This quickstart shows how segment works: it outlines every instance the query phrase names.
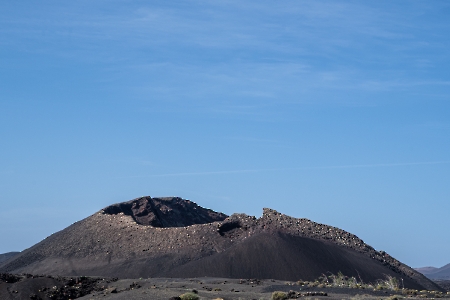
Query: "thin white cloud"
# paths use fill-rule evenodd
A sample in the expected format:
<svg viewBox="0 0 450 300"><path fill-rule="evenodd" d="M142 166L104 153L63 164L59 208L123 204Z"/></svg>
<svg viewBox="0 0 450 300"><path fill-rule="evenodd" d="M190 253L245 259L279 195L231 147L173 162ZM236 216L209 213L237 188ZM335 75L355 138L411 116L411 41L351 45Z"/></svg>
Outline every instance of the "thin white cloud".
<svg viewBox="0 0 450 300"><path fill-rule="evenodd" d="M431 161L427 162L420 162L398 163L367 164L345 165L319 166L310 167L288 168L278 168L256 169L243 169L239 170L217 171L191 172L168 173L148 175L144 176L128 176L125 178L157 177L172 177L193 176L216 175L236 174L251 173L273 172L278 171L300 171L328 169L340 169L363 168L371 168L394 167L414 166L425 165L435 165L450 164L450 161Z"/></svg>
<svg viewBox="0 0 450 300"><path fill-rule="evenodd" d="M439 55L423 57L423 51L416 51L430 47L441 47L440 53L445 53L447 38L424 38L426 31L432 32L434 36L446 31L449 26L434 30L440 23L427 21L428 28L422 28L423 23L415 24L416 16L436 8L431 5L413 3L405 8L394 5L380 6L364 2L344 1L283 2L261 1L232 1L220 2L194 1L187 7L181 2L122 6L121 2L110 5L105 13L104 7L81 1L67 5L57 5L46 11L43 5L41 13L30 12L26 15L0 15L0 43L19 51L46 53L72 60L97 64L106 62L111 70L96 80L116 82L125 77L134 79L122 84L136 96L162 102L169 100L178 103L189 101L199 110L224 114L249 114L249 110L229 109L218 97L237 103L249 98L280 103L304 103L343 102L368 101L366 96L352 100L349 93L335 93L359 91L367 93L390 91L415 92L424 85L448 85L447 81L431 78L413 78L405 66L416 66L418 61L425 61L427 66L439 64ZM270 114L269 110L262 109L255 113Z"/></svg>

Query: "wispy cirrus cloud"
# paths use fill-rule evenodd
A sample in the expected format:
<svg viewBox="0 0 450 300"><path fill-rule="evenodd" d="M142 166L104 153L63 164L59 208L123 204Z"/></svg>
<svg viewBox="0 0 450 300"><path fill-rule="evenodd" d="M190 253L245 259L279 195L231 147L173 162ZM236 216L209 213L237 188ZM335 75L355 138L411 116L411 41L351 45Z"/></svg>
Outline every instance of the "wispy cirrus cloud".
<svg viewBox="0 0 450 300"><path fill-rule="evenodd" d="M371 3L341 1L287 2L251 1L247 2L237 1L216 2L194 1L188 5L182 2L164 2L144 4L109 3L106 10L103 1L96 3L82 1L68 5L52 6L52 10L40 5L21 15L8 14L7 8L0 15L0 43L17 51L46 54L66 60L105 66L104 71L96 80L98 84L119 83L114 85L130 92L135 99L149 99L153 102L176 103L169 109L175 109L181 103L190 102L192 110L239 116L243 114L272 114L263 106L267 103L276 104L350 103L375 101L371 93L399 90L408 93L420 90L425 85L447 86L447 80L419 71L438 65L447 56L442 54L450 46L441 39L429 38L447 30L449 25L438 21L428 22L429 27L420 26L415 20L423 14L438 9L434 6L415 2L406 8L391 4L390 9ZM423 56L424 49L434 49L442 55ZM242 105L242 101L259 101L253 111L247 109L249 102ZM369 96L365 97L351 95L356 91Z"/></svg>
<svg viewBox="0 0 450 300"><path fill-rule="evenodd" d="M156 177L173 177L194 176L217 175L237 174L250 173L276 172L283 171L302 171L315 170L338 169L346 169L369 168L399 167L414 166L437 165L443 165L450 164L450 161L428 161L426 162L417 162L395 163L362 164L348 165L338 165L320 166L304 167L282 168L272 168L250 169L231 170L215 171L207 171L185 172L166 173L146 175L140 176L126 176L122 178L133 178Z"/></svg>

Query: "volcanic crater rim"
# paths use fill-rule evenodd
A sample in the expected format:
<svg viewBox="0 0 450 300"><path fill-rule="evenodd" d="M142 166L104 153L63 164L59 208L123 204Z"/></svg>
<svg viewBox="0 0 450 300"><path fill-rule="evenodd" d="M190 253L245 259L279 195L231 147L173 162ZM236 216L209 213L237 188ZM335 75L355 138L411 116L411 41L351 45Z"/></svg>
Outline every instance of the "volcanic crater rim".
<svg viewBox="0 0 450 300"><path fill-rule="evenodd" d="M205 224L220 221L224 221L228 215L205 208L198 205L194 202L177 197L163 197L153 198L149 196L145 196L128 201L111 205L103 209L100 213L112 215L117 215L121 213L132 218L137 224L162 228L183 227L199 224Z"/></svg>

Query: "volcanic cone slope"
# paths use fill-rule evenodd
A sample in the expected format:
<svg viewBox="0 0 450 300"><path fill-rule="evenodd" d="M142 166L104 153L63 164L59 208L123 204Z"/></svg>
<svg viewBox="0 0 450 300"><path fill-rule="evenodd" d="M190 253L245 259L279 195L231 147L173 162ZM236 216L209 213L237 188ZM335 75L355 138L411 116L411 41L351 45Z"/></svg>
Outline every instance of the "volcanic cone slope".
<svg viewBox="0 0 450 300"><path fill-rule="evenodd" d="M383 252L376 251L354 235L337 228L303 219L293 218L265 207L261 218L240 214L226 215L203 208L190 201L179 198L160 198L142 197L127 202L112 205L54 234L19 254L0 268L0 272L31 273L72 276L81 275L118 277L123 278L156 277L198 277L202 276L234 278L269 278L287 280L313 280L328 272L336 273L340 271L349 276L355 276L369 283L388 275L402 278L405 286L411 288L440 290L435 284L419 273Z"/></svg>

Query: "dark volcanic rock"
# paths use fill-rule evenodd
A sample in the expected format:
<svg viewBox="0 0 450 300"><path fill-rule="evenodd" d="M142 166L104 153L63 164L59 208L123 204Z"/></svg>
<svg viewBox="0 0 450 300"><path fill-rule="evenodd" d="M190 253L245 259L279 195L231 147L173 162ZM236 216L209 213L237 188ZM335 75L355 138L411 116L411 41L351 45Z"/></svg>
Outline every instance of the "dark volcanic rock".
<svg viewBox="0 0 450 300"><path fill-rule="evenodd" d="M365 282L373 282L388 275L398 278L407 288L439 290L439 287L421 274L382 251L377 251L356 236L338 228L288 216L266 207L261 218L240 214L226 215L202 208L190 201L177 198L157 198L143 197L128 202L112 205L85 219L45 239L31 248L24 251L0 267L0 272L47 274L70 276L86 275L127 278L170 277L203 277L250 278L290 280L314 280L323 274L342 271L345 275L360 278Z"/></svg>
<svg viewBox="0 0 450 300"><path fill-rule="evenodd" d="M222 213L218 213L211 210L201 207L189 200L184 200L178 197L168 198L160 198L142 197L127 202L115 204L107 207L103 210L105 214L116 215L120 213L131 216L139 225L150 225L154 227L182 227L197 224L203 224L218 221L222 221L229 216Z"/></svg>
<svg viewBox="0 0 450 300"><path fill-rule="evenodd" d="M0 281L2 281L8 283L14 283L20 280L21 278L21 277L17 275L4 273L0 273Z"/></svg>
<svg viewBox="0 0 450 300"><path fill-rule="evenodd" d="M117 280L117 279L81 277L64 277L44 275L37 275L23 274L19 275L5 274L0 274L0 283L4 282L0 287L0 299L20 299L43 300L51 299L52 300L66 300L79 298L89 294L95 291L97 292L104 291L106 285Z"/></svg>

